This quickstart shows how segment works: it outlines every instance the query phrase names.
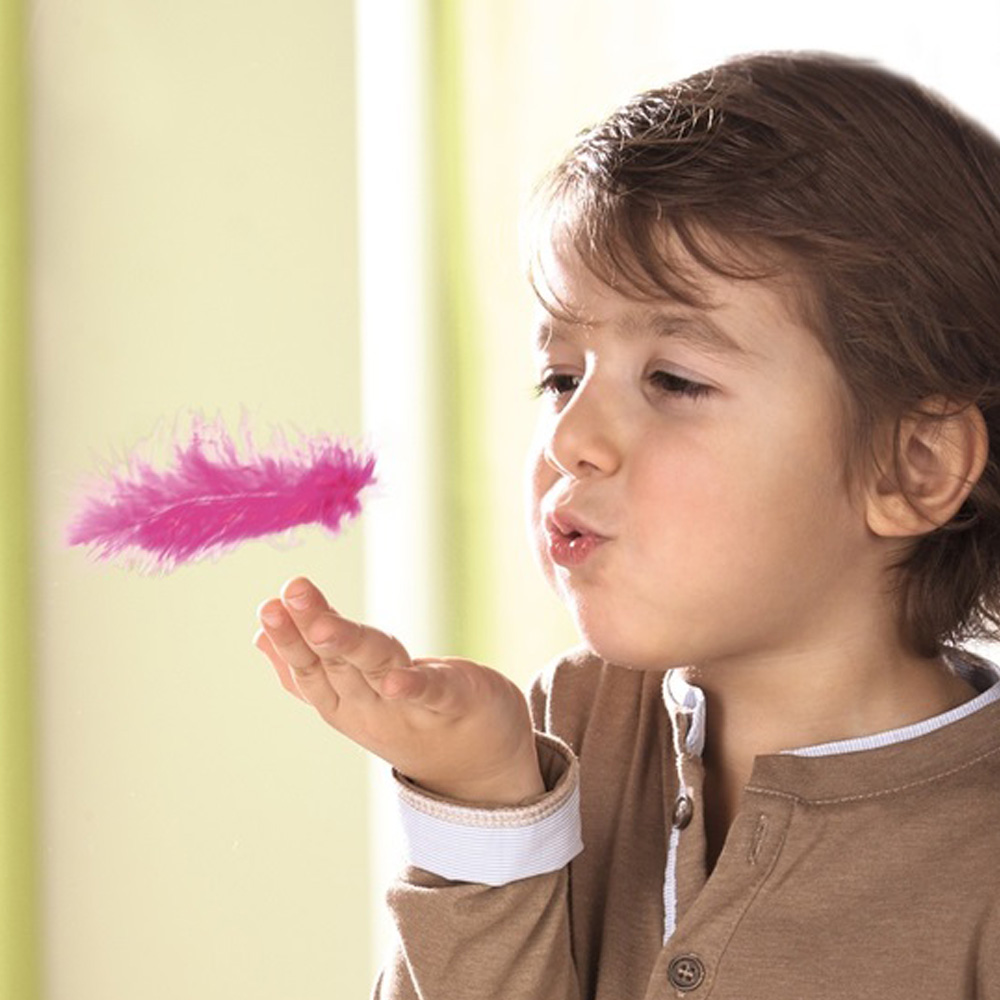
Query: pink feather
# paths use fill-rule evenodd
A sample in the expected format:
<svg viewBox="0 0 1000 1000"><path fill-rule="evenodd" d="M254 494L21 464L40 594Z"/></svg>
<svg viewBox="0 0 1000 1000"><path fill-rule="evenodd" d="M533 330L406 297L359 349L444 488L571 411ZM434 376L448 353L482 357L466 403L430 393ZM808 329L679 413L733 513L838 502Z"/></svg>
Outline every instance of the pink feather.
<svg viewBox="0 0 1000 1000"><path fill-rule="evenodd" d="M174 445L174 466L160 471L133 455L127 472L113 472L96 494L86 498L70 524L67 537L70 545L93 545L98 558L109 558L124 552L144 552L154 567L166 570L233 547L246 540L282 532L304 524L317 523L336 533L344 520L360 514L360 492L374 481L375 458L355 451L325 435L303 438L300 448L285 448L272 455L257 453L245 428L246 454L243 458L220 421L213 427L196 420L187 443Z"/></svg>

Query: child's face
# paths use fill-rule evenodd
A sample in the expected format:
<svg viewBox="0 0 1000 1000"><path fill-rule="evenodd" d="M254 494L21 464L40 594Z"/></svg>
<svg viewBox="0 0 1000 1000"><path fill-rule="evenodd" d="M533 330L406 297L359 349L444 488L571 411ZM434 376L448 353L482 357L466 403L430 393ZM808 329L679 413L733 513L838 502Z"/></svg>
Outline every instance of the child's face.
<svg viewBox="0 0 1000 1000"><path fill-rule="evenodd" d="M532 466L532 534L545 573L570 609L586 643L607 660L649 669L806 650L808 644L847 626L870 600L878 551L858 503L845 484L840 376L814 334L793 316L780 292L761 283L731 281L704 271L703 284L715 307L698 310L667 299L641 303L612 291L574 260L548 261L545 273L553 292L587 323L567 322L542 314L537 366L544 390Z"/></svg>

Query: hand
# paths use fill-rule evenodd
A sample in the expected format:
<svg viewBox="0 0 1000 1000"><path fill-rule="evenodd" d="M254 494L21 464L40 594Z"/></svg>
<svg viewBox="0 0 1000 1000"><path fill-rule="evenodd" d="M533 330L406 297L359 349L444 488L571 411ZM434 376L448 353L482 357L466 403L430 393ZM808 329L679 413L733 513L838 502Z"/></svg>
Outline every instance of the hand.
<svg viewBox="0 0 1000 1000"><path fill-rule="evenodd" d="M545 791L535 751L532 725L524 696L513 682L492 669L459 658L413 659L396 639L373 628L341 617L309 580L297 577L285 585L280 599L267 600L258 610L262 626L254 642L269 658L284 688L313 706L329 725L385 760L423 788L452 799L483 804L512 805L529 799Z"/></svg>

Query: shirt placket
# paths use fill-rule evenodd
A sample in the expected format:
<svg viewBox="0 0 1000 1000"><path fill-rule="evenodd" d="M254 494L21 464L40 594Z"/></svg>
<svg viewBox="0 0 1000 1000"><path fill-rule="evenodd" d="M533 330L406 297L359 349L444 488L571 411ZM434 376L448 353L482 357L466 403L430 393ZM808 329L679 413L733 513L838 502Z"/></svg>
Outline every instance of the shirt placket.
<svg viewBox="0 0 1000 1000"><path fill-rule="evenodd" d="M702 759L703 729L699 715L704 709L696 706L680 706L668 699L668 707L672 714L676 784L674 801L667 804L666 813L671 819L664 884L664 944L673 936L679 918L701 891L707 879L706 858L706 842L703 804L704 768Z"/></svg>
<svg viewBox="0 0 1000 1000"><path fill-rule="evenodd" d="M710 878L707 866L707 844L704 807L704 766L703 759L705 720L703 695L684 684L680 699L671 696L665 681L664 695L673 726L674 756L677 778L675 797L666 814L672 818L664 883L664 945L655 967L645 1000L660 1000L668 997L700 1000L716 990L718 968L730 938L779 855L792 812L792 800L746 793L727 837L725 847Z"/></svg>

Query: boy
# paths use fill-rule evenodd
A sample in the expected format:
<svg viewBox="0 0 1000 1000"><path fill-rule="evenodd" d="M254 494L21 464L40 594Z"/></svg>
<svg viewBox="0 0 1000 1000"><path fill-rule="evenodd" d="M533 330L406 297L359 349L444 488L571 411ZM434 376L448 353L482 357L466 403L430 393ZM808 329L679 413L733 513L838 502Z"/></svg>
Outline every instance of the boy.
<svg viewBox="0 0 1000 1000"><path fill-rule="evenodd" d="M584 136L547 182L531 275L543 309L537 335L542 406L532 482L532 535L543 570L572 611L585 645L542 675L527 703L502 675L463 660L414 660L387 634L341 619L309 581L297 578L263 607L259 642L287 688L315 706L330 724L395 765L412 865L389 893L401 944L375 991L382 999L625 1000L675 997L804 1000L862 995L888 1000L1000 998L1000 690L996 668L944 643L996 634L1000 588L1000 145L913 84L867 64L813 53L745 57L628 103Z"/></svg>

